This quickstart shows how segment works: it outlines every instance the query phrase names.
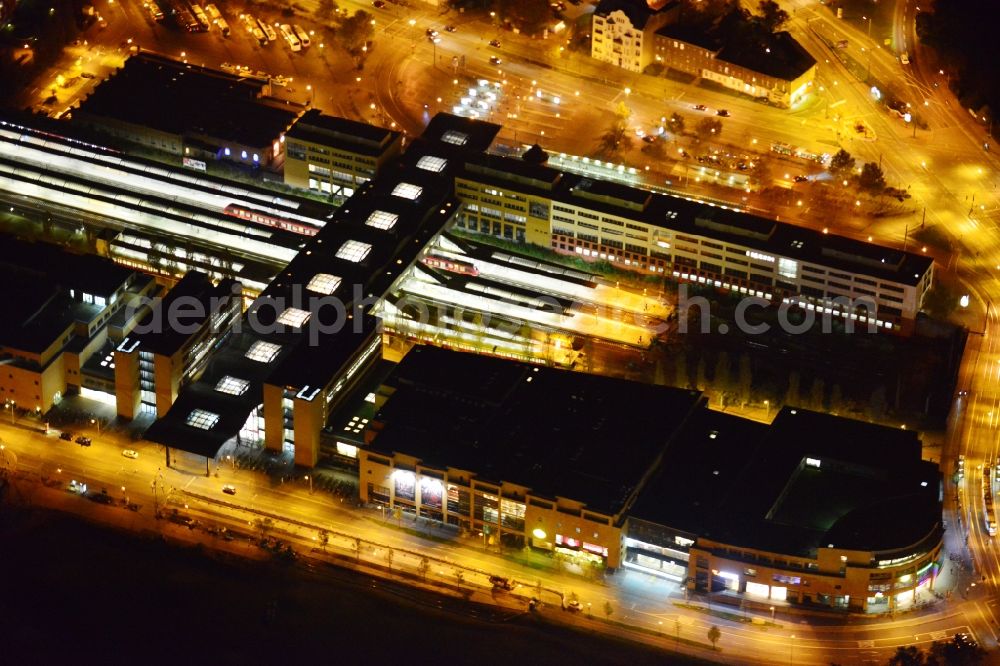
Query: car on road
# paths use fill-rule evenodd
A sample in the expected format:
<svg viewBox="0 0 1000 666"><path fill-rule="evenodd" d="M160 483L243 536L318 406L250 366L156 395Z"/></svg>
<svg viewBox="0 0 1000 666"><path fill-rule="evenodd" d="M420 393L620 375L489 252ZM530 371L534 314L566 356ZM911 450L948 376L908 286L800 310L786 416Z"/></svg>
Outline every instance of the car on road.
<svg viewBox="0 0 1000 666"><path fill-rule="evenodd" d="M803 175L798 175L794 177L794 182L799 183L808 181L807 177Z"/></svg>
<svg viewBox="0 0 1000 666"><path fill-rule="evenodd" d="M502 59L496 56L491 56L489 60L490 64L495 65L501 65L502 63Z"/></svg>
<svg viewBox="0 0 1000 666"><path fill-rule="evenodd" d="M75 441L82 446L90 446L92 442L91 438L84 436L78 436Z"/></svg>
<svg viewBox="0 0 1000 666"><path fill-rule="evenodd" d="M89 72L81 72L81 77L85 79L91 79L95 78L95 75Z"/></svg>
<svg viewBox="0 0 1000 666"><path fill-rule="evenodd" d="M372 2L374 8L380 9L385 7L386 3L382 0L374 0L373 4Z"/></svg>
<svg viewBox="0 0 1000 666"><path fill-rule="evenodd" d="M140 456L137 451L131 449L127 449L122 451L122 455L127 458L132 459L136 459Z"/></svg>
<svg viewBox="0 0 1000 666"><path fill-rule="evenodd" d="M724 117L729 117L730 115L729 111L725 109L719 109L716 113L717 116Z"/></svg>
<svg viewBox="0 0 1000 666"><path fill-rule="evenodd" d="M439 33L438 32L437 30L430 28L425 29L425 34L429 37L437 37Z"/></svg>
<svg viewBox="0 0 1000 666"><path fill-rule="evenodd" d="M230 484L227 484L222 487L222 492L226 494L232 495L236 495L236 487Z"/></svg>
<svg viewBox="0 0 1000 666"><path fill-rule="evenodd" d="M509 579L501 576L491 575L489 581L495 589L500 589L508 591L515 590L516 584Z"/></svg>
<svg viewBox="0 0 1000 666"><path fill-rule="evenodd" d="M566 603L566 610L573 612L578 612L582 609L582 605L579 601L574 599Z"/></svg>
<svg viewBox="0 0 1000 666"><path fill-rule="evenodd" d="M528 607L530 611L536 611L541 605L540 600L536 597L531 597L528 603Z"/></svg>
<svg viewBox="0 0 1000 666"><path fill-rule="evenodd" d="M647 134L642 137L643 141L647 143L655 143L657 139L658 138L654 135L650 134Z"/></svg>
<svg viewBox="0 0 1000 666"><path fill-rule="evenodd" d="M68 441L72 441L73 439L73 434L69 432L62 432L60 435L60 439Z"/></svg>
<svg viewBox="0 0 1000 666"><path fill-rule="evenodd" d="M500 48L501 44L499 40L494 39L489 42L489 46L496 48Z"/></svg>
<svg viewBox="0 0 1000 666"><path fill-rule="evenodd" d="M703 104L698 104L693 106L693 109L699 111L704 111L708 108Z"/></svg>
<svg viewBox="0 0 1000 666"><path fill-rule="evenodd" d="M452 25L446 25L443 29L447 32L452 33L456 31L456 27Z"/></svg>

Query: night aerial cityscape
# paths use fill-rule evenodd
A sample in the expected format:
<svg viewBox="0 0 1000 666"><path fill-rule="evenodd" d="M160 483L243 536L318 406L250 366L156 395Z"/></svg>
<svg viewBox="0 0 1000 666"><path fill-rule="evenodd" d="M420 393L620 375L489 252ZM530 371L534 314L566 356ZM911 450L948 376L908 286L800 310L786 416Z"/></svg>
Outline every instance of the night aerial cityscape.
<svg viewBox="0 0 1000 666"><path fill-rule="evenodd" d="M980 0L218 0L0 0L0 348L0 664L275 663L665 664L1000 664L1000 366L1000 155L993 115L1000 106L1000 5Z"/></svg>

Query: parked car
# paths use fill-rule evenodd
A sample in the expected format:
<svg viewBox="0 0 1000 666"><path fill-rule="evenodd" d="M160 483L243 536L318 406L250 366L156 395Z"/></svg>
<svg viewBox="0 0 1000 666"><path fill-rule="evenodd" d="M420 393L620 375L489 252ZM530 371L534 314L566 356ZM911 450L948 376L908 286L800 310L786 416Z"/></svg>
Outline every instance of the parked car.
<svg viewBox="0 0 1000 666"><path fill-rule="evenodd" d="M693 109L699 111L704 111L708 108L703 104L696 104L698 105L694 105Z"/></svg>
<svg viewBox="0 0 1000 666"><path fill-rule="evenodd" d="M91 438L84 436L78 436L75 441L82 446L90 446L92 442Z"/></svg>
<svg viewBox="0 0 1000 666"><path fill-rule="evenodd" d="M803 175L796 175L794 178L794 182L799 183L808 181L807 177Z"/></svg>
<svg viewBox="0 0 1000 666"><path fill-rule="evenodd" d="M566 610L573 612L578 612L582 610L582 604L577 600L572 600L566 603Z"/></svg>
<svg viewBox="0 0 1000 666"><path fill-rule="evenodd" d="M382 0L374 0L373 5L374 8L380 9L385 7L386 3Z"/></svg>
<svg viewBox="0 0 1000 666"><path fill-rule="evenodd" d="M443 29L447 32L452 33L456 31L456 27L452 25L446 25Z"/></svg>
<svg viewBox="0 0 1000 666"><path fill-rule="evenodd" d="M73 439L73 434L69 432L62 432L60 435L60 439L68 441L72 441Z"/></svg>
<svg viewBox="0 0 1000 666"><path fill-rule="evenodd" d="M222 489L223 493L231 495L236 495L236 487L230 484L225 484Z"/></svg>
<svg viewBox="0 0 1000 666"><path fill-rule="evenodd" d="M716 113L717 116L724 117L729 117L730 115L729 111L725 109L719 109Z"/></svg>
<svg viewBox="0 0 1000 666"><path fill-rule="evenodd" d="M496 48L500 48L501 44L499 40L494 39L489 42L489 46Z"/></svg>
<svg viewBox="0 0 1000 666"><path fill-rule="evenodd" d="M127 458L133 459L137 459L139 455L137 451L131 449L127 449L122 451L122 455Z"/></svg>
<svg viewBox="0 0 1000 666"><path fill-rule="evenodd" d="M495 65L501 65L502 63L502 59L496 56L491 56L489 60L490 64Z"/></svg>

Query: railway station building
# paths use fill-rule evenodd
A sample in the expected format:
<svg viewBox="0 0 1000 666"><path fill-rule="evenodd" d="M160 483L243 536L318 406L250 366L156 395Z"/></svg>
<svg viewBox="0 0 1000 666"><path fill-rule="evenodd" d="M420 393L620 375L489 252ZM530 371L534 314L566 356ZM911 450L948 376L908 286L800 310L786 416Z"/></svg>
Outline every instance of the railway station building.
<svg viewBox="0 0 1000 666"><path fill-rule="evenodd" d="M0 398L8 407L45 413L68 393L113 392L107 374L113 372L113 361L103 353L117 338L136 324L138 316L126 316L126 304L153 291L155 284L152 279L116 265L110 260L95 256L74 254L54 245L26 242L3 236L0 240L0 273L10 300L0 327Z"/></svg>

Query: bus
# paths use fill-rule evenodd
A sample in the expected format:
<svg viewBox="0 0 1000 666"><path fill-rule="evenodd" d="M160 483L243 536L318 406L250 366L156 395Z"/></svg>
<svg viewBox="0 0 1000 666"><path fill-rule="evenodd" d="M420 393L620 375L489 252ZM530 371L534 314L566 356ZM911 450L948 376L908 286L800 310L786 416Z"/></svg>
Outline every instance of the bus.
<svg viewBox="0 0 1000 666"><path fill-rule="evenodd" d="M201 27L201 31L209 31L211 24L205 11L199 4L191 4L191 10L195 18Z"/></svg>
<svg viewBox="0 0 1000 666"><path fill-rule="evenodd" d="M278 27L283 37L286 41L293 52L301 51L301 44L290 24L282 24Z"/></svg>
<svg viewBox="0 0 1000 666"><path fill-rule="evenodd" d="M984 519L986 530L991 537L997 535L997 528L996 515L993 503L992 484L993 479L990 466L986 465L983 469L983 497Z"/></svg>
<svg viewBox="0 0 1000 666"><path fill-rule="evenodd" d="M158 4L153 0L148 0L142 4L152 20L159 22L164 20L164 13Z"/></svg>
<svg viewBox="0 0 1000 666"><path fill-rule="evenodd" d="M257 23L262 32L264 33L269 43L276 41L277 35L274 29L266 22L257 18Z"/></svg>
<svg viewBox="0 0 1000 666"><path fill-rule="evenodd" d="M308 33L300 26L296 24L291 27L299 40L301 44L302 48L308 48L311 42Z"/></svg>
<svg viewBox="0 0 1000 666"><path fill-rule="evenodd" d="M205 11L210 21L217 26L224 37L228 37L230 34L230 29L228 24L215 4L209 4L205 6Z"/></svg>

